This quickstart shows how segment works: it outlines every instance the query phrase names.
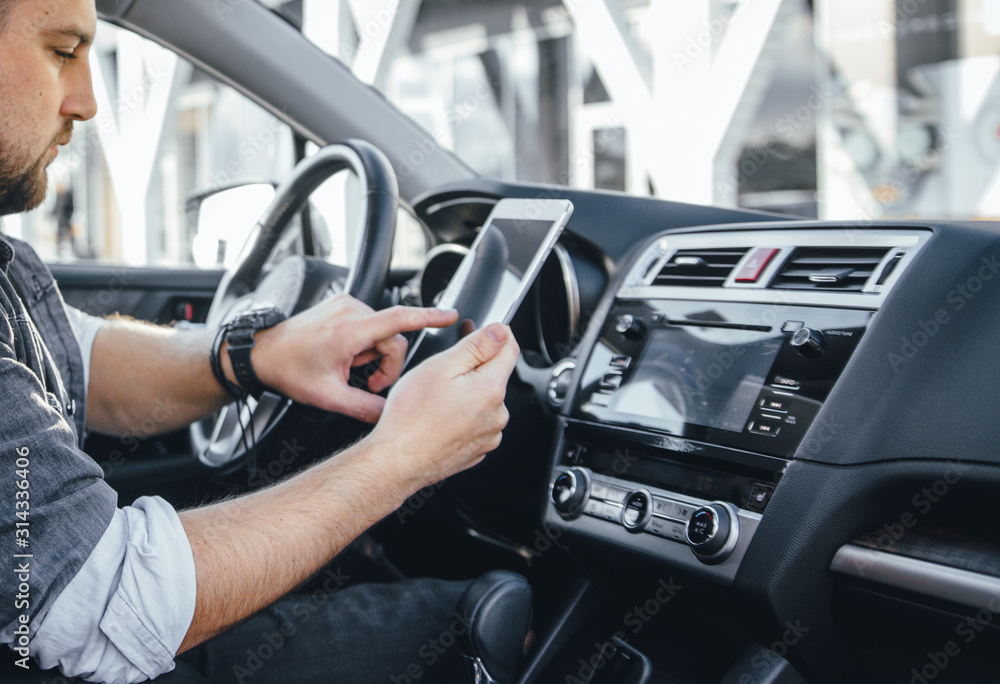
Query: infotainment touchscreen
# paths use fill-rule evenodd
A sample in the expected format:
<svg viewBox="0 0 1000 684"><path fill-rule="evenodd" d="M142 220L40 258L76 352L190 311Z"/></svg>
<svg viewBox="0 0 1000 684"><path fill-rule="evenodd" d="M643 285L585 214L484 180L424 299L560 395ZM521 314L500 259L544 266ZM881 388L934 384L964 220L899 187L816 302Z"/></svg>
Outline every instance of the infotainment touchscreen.
<svg viewBox="0 0 1000 684"><path fill-rule="evenodd" d="M869 311L755 303L622 299L613 304L581 377L571 416L586 421L623 426L724 447L731 447L786 458L791 457L860 340L872 315Z"/></svg>
<svg viewBox="0 0 1000 684"><path fill-rule="evenodd" d="M434 303L439 308L456 308L459 312L459 323L444 329L427 329L418 337L406 362L408 367L454 344L459 338L459 329L463 321L470 321L475 329L495 322L509 323L573 211L573 204L567 200L543 199L504 199L497 203L447 287Z"/></svg>
<svg viewBox="0 0 1000 684"><path fill-rule="evenodd" d="M653 331L630 382L615 393L609 408L617 414L643 417L644 425L682 435L685 423L734 432L742 432L782 344L780 333L687 326L672 326Z"/></svg>

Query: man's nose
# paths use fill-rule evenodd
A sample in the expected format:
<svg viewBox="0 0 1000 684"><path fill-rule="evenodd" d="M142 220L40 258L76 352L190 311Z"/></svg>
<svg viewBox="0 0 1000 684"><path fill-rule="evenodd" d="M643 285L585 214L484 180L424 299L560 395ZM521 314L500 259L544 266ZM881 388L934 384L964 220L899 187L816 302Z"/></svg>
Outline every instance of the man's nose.
<svg viewBox="0 0 1000 684"><path fill-rule="evenodd" d="M97 105L93 90L90 65L89 60L84 58L78 60L68 90L62 104L60 113L64 118L83 121L93 118L97 112Z"/></svg>

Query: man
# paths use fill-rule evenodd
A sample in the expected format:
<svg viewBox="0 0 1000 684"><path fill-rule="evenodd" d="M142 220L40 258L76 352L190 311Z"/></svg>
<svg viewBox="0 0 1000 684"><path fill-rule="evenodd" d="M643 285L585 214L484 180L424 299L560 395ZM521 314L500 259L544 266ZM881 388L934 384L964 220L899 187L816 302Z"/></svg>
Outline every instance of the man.
<svg viewBox="0 0 1000 684"><path fill-rule="evenodd" d="M0 465L0 553L4 559L0 581L0 639L17 650L28 647L40 664L95 681L138 682L172 670L174 656L223 633L277 601L320 569L361 532L394 510L412 493L474 464L497 446L508 416L502 399L519 350L508 329L497 324L471 334L453 349L422 364L396 383L387 400L377 395L398 379L406 346L400 332L455 323L457 313L398 307L376 313L349 297L337 297L257 334L251 362L261 383L293 399L376 423L368 438L284 483L241 498L178 513L160 498L144 498L121 510L96 465L78 449L83 428L121 434L151 414L159 400L181 407L159 425L164 432L180 427L232 401L210 366L211 333L181 332L122 321L101 324L70 311L83 347L76 344L63 303L47 271L27 245L0 237ZM358 681L375 672L380 680L406 681L407 650L446 629L463 584L427 582L403 586L338 592L324 607L310 606L312 622L294 621L294 606L282 603L196 651L191 660L214 681L248 681L277 662L278 676L257 681ZM0 215L37 207L46 194L46 168L71 137L73 123L96 115L87 55L97 23L93 0L0 0ZM348 385L350 367L381 358L367 392ZM239 384L226 354L219 354L226 383ZM398 632L379 635L385 624Z"/></svg>

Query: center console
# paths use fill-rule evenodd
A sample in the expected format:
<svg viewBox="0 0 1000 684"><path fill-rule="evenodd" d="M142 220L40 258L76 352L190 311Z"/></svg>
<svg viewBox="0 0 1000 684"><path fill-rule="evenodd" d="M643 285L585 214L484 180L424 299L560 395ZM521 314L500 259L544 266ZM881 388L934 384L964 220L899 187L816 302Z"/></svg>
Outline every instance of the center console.
<svg viewBox="0 0 1000 684"><path fill-rule="evenodd" d="M591 540L682 566L727 584L733 577L787 465L808 430L819 427L822 406L851 359L882 302L926 239L926 233L910 230L866 232L845 241L845 231L828 228L675 234L656 237L628 267L595 316L579 357L555 370L548 398L560 408L560 428L554 449L546 523Z"/></svg>

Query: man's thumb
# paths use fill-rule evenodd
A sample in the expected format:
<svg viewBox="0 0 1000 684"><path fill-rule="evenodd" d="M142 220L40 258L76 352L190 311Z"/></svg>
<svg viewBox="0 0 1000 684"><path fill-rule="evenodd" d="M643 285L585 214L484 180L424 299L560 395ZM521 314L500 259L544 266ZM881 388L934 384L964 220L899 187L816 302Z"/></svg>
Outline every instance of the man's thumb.
<svg viewBox="0 0 1000 684"><path fill-rule="evenodd" d="M475 369L490 361L498 354L510 337L509 327L494 323L463 338L453 350L457 357L457 361L461 366L464 373Z"/></svg>

